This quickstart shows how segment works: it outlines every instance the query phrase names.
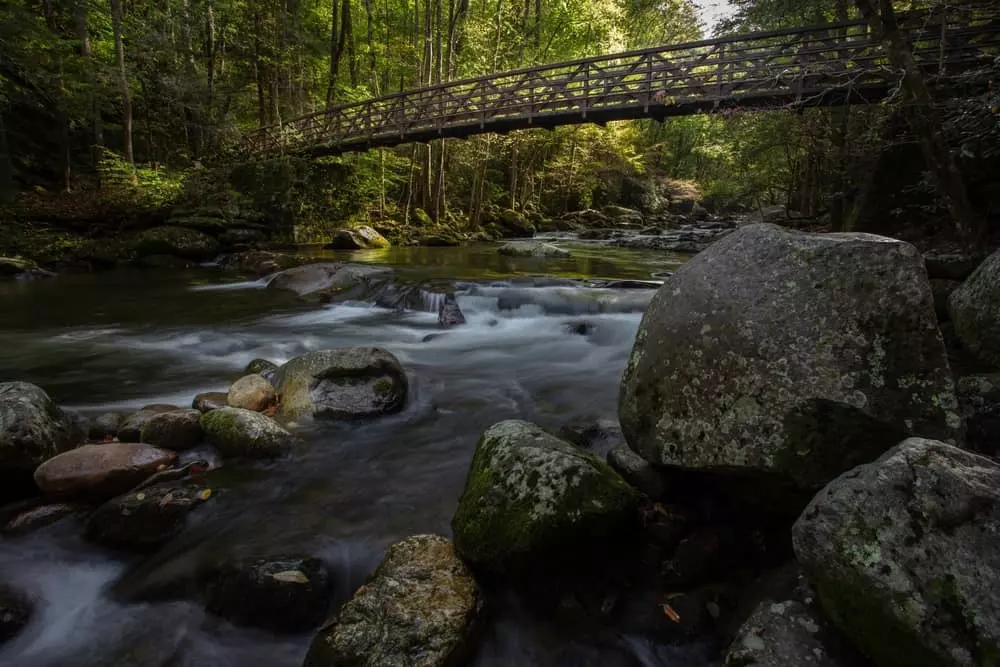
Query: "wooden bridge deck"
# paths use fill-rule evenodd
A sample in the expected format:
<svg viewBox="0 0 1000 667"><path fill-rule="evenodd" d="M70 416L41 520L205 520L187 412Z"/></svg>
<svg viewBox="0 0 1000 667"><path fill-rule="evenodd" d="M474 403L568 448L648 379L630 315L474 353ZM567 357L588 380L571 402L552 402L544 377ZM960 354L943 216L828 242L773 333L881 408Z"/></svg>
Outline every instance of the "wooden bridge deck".
<svg viewBox="0 0 1000 667"><path fill-rule="evenodd" d="M558 63L450 82L340 106L255 131L246 137L245 151L252 157L265 158L288 154L321 156L446 137L464 137L485 132L505 132L516 129L642 118L657 119L723 109L783 106L826 106L879 101L898 85L900 79L865 23L857 21L715 39ZM989 62L1000 54L1000 18L951 17L910 14L901 19L918 62L932 75L948 75Z"/></svg>

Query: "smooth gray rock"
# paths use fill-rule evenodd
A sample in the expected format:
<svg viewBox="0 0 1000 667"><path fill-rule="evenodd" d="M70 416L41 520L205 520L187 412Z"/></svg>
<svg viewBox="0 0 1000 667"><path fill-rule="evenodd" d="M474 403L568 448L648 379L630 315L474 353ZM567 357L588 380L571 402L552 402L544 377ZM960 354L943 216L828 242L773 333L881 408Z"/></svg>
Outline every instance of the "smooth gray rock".
<svg viewBox="0 0 1000 667"><path fill-rule="evenodd" d="M951 293L949 300L949 313L957 337L965 348L981 361L995 368L1000 368L1000 250L988 257L962 285Z"/></svg>
<svg viewBox="0 0 1000 667"><path fill-rule="evenodd" d="M40 387L26 382L0 382L0 477L11 477L11 482L18 482L14 477L30 480L30 476L41 463L80 444L84 438L76 423L54 403ZM5 494L0 489L0 496Z"/></svg>
<svg viewBox="0 0 1000 667"><path fill-rule="evenodd" d="M280 368L275 381L275 387L281 398L278 413L279 419L292 420L306 416L345 420L367 418L399 411L405 406L409 382L397 358L382 348L342 348L312 352L292 359Z"/></svg>
<svg viewBox="0 0 1000 667"><path fill-rule="evenodd" d="M118 439L122 442L139 442L141 438L142 427L151 419L158 414L175 411L182 410L180 407L168 404L153 404L144 407L137 411L125 417L119 426L118 435Z"/></svg>
<svg viewBox="0 0 1000 667"><path fill-rule="evenodd" d="M980 667L997 664L1000 659L1000 466L993 460L935 441L911 437L876 460L839 476L816 496L793 526L793 544L796 556L815 587L829 618L881 667Z"/></svg>
<svg viewBox="0 0 1000 667"><path fill-rule="evenodd" d="M202 434L199 422L202 413L195 409L186 409L160 413L153 416L142 425L140 441L174 451L180 451L192 448L200 442Z"/></svg>
<svg viewBox="0 0 1000 667"><path fill-rule="evenodd" d="M320 631L312 641L303 667L450 667L463 664L472 652L471 640L484 599L474 578L446 538L426 534L407 538L391 546L385 558L373 575Z"/></svg>
<svg viewBox="0 0 1000 667"><path fill-rule="evenodd" d="M845 470L872 459L911 433L959 441L963 435L950 370L937 324L921 256L909 243L865 234L803 234L764 223L741 228L683 266L659 289L644 317L624 375L619 402L620 421L630 447L652 463L720 473L738 473L751 479L749 500L762 491L815 490Z"/></svg>
<svg viewBox="0 0 1000 667"><path fill-rule="evenodd" d="M485 570L500 573L530 574L543 571L561 561L569 551L598 551L616 536L629 533L635 519L639 494L604 462L592 454L559 439L534 424L519 420L509 420L495 424L485 431L477 446L463 493L452 521L456 548L468 562Z"/></svg>
<svg viewBox="0 0 1000 667"><path fill-rule="evenodd" d="M539 241L512 241L500 246L497 252L501 255L516 257L551 258L555 258L570 257L570 252L551 244Z"/></svg>
<svg viewBox="0 0 1000 667"><path fill-rule="evenodd" d="M260 413L244 409L231 407L223 407L205 413L201 416L200 423L206 441L217 449L224 457L269 458L281 456L289 451L293 443L293 436L272 419Z"/></svg>
<svg viewBox="0 0 1000 667"><path fill-rule="evenodd" d="M331 263L309 264L284 270L276 274L268 284L268 288L290 291L302 297L330 298L346 290L360 286L369 286L391 279L394 273L390 268L357 264Z"/></svg>

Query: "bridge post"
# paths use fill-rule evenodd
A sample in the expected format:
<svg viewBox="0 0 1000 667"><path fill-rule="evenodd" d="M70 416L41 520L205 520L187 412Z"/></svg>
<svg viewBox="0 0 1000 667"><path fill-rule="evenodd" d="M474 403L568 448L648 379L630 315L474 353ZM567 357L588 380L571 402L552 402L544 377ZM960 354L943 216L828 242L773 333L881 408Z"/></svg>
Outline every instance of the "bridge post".
<svg viewBox="0 0 1000 667"><path fill-rule="evenodd" d="M584 63L584 93L581 107L583 120L587 118L587 113L590 91L590 68L589 63Z"/></svg>

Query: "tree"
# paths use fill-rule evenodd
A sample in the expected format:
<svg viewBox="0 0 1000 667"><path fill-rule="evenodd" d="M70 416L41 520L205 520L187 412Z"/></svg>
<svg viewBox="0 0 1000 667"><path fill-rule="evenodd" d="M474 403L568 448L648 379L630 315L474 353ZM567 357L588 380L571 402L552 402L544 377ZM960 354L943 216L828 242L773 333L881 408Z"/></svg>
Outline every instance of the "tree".
<svg viewBox="0 0 1000 667"><path fill-rule="evenodd" d="M132 128L132 99L126 67L125 54L122 31L123 15L122 0L110 0L114 38L114 44L116 64L119 81L122 104L122 118L123 150L125 157L129 164L134 164Z"/></svg>

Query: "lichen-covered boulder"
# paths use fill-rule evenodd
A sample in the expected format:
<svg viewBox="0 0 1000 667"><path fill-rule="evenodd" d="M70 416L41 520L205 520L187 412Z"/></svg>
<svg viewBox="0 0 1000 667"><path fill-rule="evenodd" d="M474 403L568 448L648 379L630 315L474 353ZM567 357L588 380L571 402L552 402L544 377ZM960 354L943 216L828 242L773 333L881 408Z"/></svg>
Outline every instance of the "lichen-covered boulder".
<svg viewBox="0 0 1000 667"><path fill-rule="evenodd" d="M335 231L330 245L331 249L343 249L347 250L387 248L391 245L387 239L370 226L360 226L353 228L344 228Z"/></svg>
<svg viewBox="0 0 1000 667"><path fill-rule="evenodd" d="M177 406L168 404L153 404L145 406L139 410L125 417L120 424L117 436L121 442L139 442L141 438L142 428L150 419L159 414L183 409Z"/></svg>
<svg viewBox="0 0 1000 667"><path fill-rule="evenodd" d="M408 389L406 374L394 355L380 348L343 348L312 352L292 359L280 368L275 381L275 387L280 396L278 416L283 419L297 419L304 416L345 420L367 418L399 411L404 407Z"/></svg>
<svg viewBox="0 0 1000 667"><path fill-rule="evenodd" d="M949 298L949 314L959 341L976 357L994 367L1000 368L1000 250L988 257L961 286L952 292Z"/></svg>
<svg viewBox="0 0 1000 667"><path fill-rule="evenodd" d="M983 667L1000 664L1000 468L993 460L935 441L911 437L883 455L878 461L851 470L830 483L814 498L793 527L793 545L797 557L815 588L829 618L881 667Z"/></svg>
<svg viewBox="0 0 1000 667"><path fill-rule="evenodd" d="M268 360L260 358L256 358L249 363L244 370L244 375L256 374L260 375L273 384L277 372L279 367L278 365Z"/></svg>
<svg viewBox="0 0 1000 667"><path fill-rule="evenodd" d="M137 551L147 551L160 546L180 534L186 523L186 518L190 511L210 497L210 490L191 484L156 484L114 498L101 505L88 519L86 530L87 538L99 544L113 548Z"/></svg>
<svg viewBox="0 0 1000 667"><path fill-rule="evenodd" d="M501 255L516 257L551 258L555 258L570 257L570 252L551 244L539 241L517 241L506 243L498 248L497 252Z"/></svg>
<svg viewBox="0 0 1000 667"><path fill-rule="evenodd" d="M70 499L103 500L126 492L142 482L158 470L173 462L176 457L176 453L147 444L131 443L109 443L96 445L85 445L58 455L46 461L35 470L34 480L45 495L53 498Z"/></svg>
<svg viewBox="0 0 1000 667"><path fill-rule="evenodd" d="M26 382L0 382L0 482L12 487L30 483L31 475L41 463L79 444L85 438L72 418L59 408L40 387ZM0 493L0 497L7 496L4 488Z"/></svg>
<svg viewBox="0 0 1000 667"><path fill-rule="evenodd" d="M657 293L644 316L622 381L619 417L629 446L652 463L698 470L739 473L750 478L751 496L784 488L813 491L843 471L874 458L910 433L958 441L962 432L950 370L935 316L921 255L908 243L866 234L804 234L766 223L740 228L680 268Z"/></svg>
<svg viewBox="0 0 1000 667"><path fill-rule="evenodd" d="M180 451L192 448L200 442L202 433L199 421L202 413L195 409L186 409L160 413L155 415L143 424L141 431L140 441L170 450Z"/></svg>
<svg viewBox="0 0 1000 667"><path fill-rule="evenodd" d="M168 255L198 261L210 260L219 252L219 245L217 240L207 234L191 229L173 226L162 226L143 231L132 241L132 249L137 256L142 257L162 255Z"/></svg>
<svg viewBox="0 0 1000 667"><path fill-rule="evenodd" d="M293 443L293 436L272 419L260 413L244 409L231 407L223 407L203 414L199 421L206 440L225 457L270 458L281 456L289 451Z"/></svg>
<svg viewBox="0 0 1000 667"><path fill-rule="evenodd" d="M268 284L268 288L290 291L300 296L324 300L358 287L368 287L390 280L395 273L389 268L358 264L349 264L328 262L309 264L284 270L276 274Z"/></svg>
<svg viewBox="0 0 1000 667"><path fill-rule="evenodd" d="M324 620L332 588L332 576L326 565L317 558L295 556L283 556L253 559L228 563L199 575L198 588L208 610L237 624L259 627L277 632L300 632L313 628Z"/></svg>
<svg viewBox="0 0 1000 667"><path fill-rule="evenodd" d="M724 667L790 667L794 666L845 667L846 663L842 662L829 652L823 637L828 634L825 621L814 607L797 600L776 601L768 599L758 605L739 629L724 658Z"/></svg>
<svg viewBox="0 0 1000 667"><path fill-rule="evenodd" d="M461 664L471 651L476 621L483 604L481 593L471 573L447 539L437 536L421 535L405 539L391 546L386 556L373 575L320 631L313 640L303 667L448 667Z"/></svg>
<svg viewBox="0 0 1000 667"><path fill-rule="evenodd" d="M561 556L581 550L596 551L613 536L628 533L635 519L638 493L597 457L555 437L534 424L518 420L507 420L487 428L477 445L465 488L452 522L456 547L468 562L486 571L500 573L530 574L546 570Z"/></svg>
<svg viewBox="0 0 1000 667"><path fill-rule="evenodd" d="M263 412L272 406L276 401L277 396L274 387L269 381L259 374L251 374L238 379L230 388L227 398L228 405L232 407L241 408L259 412Z"/></svg>

